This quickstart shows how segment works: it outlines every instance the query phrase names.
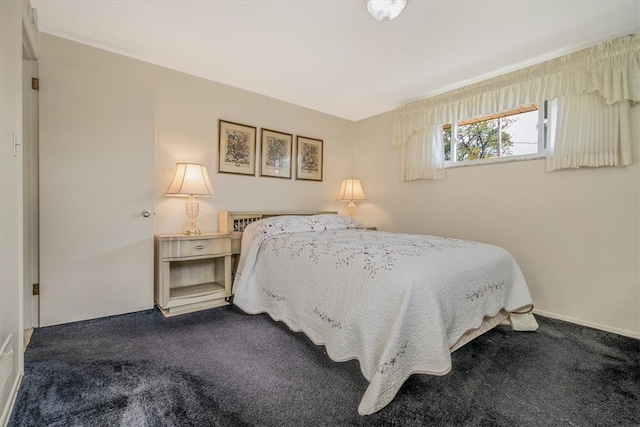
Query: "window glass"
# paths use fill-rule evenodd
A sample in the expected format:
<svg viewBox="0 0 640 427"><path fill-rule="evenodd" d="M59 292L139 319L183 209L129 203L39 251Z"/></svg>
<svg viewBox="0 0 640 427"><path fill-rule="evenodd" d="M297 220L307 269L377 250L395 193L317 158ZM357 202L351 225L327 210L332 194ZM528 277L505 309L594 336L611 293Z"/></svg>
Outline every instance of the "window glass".
<svg viewBox="0 0 640 427"><path fill-rule="evenodd" d="M453 126L449 125L443 126L443 137L445 153L445 161L456 163L506 157L533 155L539 153L539 112L535 103L507 111L473 119L463 120Z"/></svg>

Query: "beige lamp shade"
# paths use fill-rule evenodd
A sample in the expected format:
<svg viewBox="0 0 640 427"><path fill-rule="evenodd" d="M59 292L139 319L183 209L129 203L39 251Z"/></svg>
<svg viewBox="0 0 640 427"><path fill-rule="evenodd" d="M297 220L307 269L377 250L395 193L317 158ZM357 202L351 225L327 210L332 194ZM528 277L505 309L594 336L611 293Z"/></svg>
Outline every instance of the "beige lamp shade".
<svg viewBox="0 0 640 427"><path fill-rule="evenodd" d="M168 189L165 194L167 196L198 196L203 197L210 196L215 196L209 177L206 166L200 164L184 163L177 163L174 170L173 177Z"/></svg>
<svg viewBox="0 0 640 427"><path fill-rule="evenodd" d="M338 195L336 200L341 201L366 200L366 197L363 191L361 184L360 179L348 178L350 179L343 179L341 185Z"/></svg>

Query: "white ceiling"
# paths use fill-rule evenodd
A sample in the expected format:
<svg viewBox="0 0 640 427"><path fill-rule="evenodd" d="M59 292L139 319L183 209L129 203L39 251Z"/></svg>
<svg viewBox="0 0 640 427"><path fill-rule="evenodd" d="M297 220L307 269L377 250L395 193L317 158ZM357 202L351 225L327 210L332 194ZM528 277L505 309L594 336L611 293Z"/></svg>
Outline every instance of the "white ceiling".
<svg viewBox="0 0 640 427"><path fill-rule="evenodd" d="M473 0L409 0L400 17L388 23L381 23L370 17L363 0L154 0L30 0L38 12L40 30L45 32L258 93L354 121L391 110L410 101L579 49L616 37L640 31L640 0L611 1Z"/></svg>

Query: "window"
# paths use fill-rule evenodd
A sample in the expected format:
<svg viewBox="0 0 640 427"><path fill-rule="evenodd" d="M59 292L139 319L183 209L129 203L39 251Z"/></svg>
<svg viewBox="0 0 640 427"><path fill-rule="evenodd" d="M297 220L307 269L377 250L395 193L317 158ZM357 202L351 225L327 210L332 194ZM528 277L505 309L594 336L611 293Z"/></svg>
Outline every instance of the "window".
<svg viewBox="0 0 640 427"><path fill-rule="evenodd" d="M539 111L536 104L530 104L502 112L467 120L463 120L453 125L443 125L443 137L446 166L452 166L458 164L482 163L488 159L519 158L528 158L542 155L545 144L545 131L544 108Z"/></svg>

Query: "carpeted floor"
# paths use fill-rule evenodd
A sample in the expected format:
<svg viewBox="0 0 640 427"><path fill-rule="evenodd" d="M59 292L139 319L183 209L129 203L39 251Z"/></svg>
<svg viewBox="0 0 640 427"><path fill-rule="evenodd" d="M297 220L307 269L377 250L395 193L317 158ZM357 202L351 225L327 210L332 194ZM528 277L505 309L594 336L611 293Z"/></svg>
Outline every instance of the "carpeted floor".
<svg viewBox="0 0 640 427"><path fill-rule="evenodd" d="M315 346L302 333L294 333L265 315L250 316L233 307L223 307L166 319L155 310L34 330L25 355L25 373L8 426L411 426L640 426L640 341L539 316L540 329L535 332L515 332L500 326L453 353L453 370L446 376L412 375L391 404L378 413L365 417L357 415L357 406L367 386L356 361L332 363L321 346Z"/></svg>

